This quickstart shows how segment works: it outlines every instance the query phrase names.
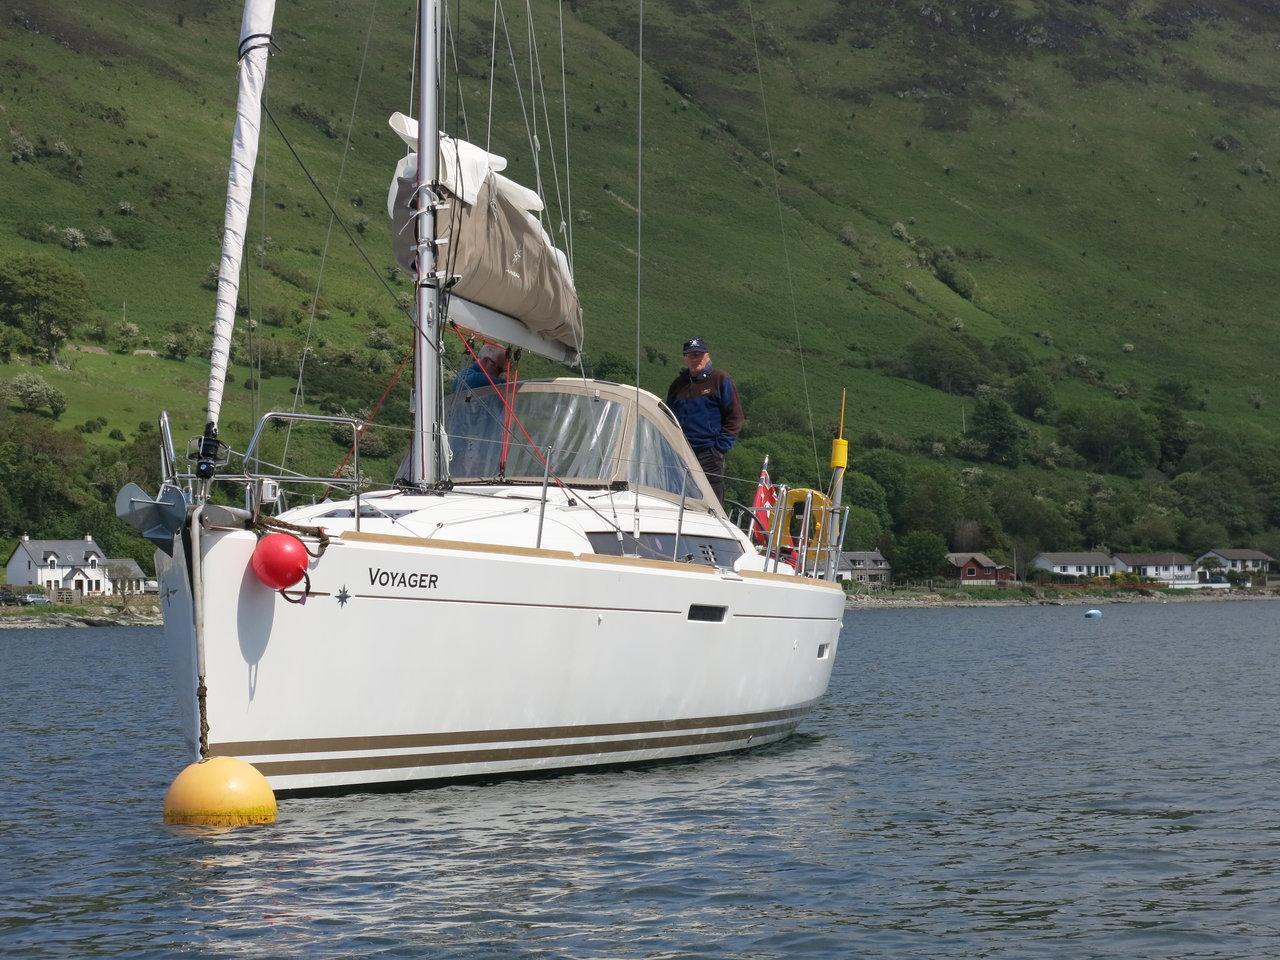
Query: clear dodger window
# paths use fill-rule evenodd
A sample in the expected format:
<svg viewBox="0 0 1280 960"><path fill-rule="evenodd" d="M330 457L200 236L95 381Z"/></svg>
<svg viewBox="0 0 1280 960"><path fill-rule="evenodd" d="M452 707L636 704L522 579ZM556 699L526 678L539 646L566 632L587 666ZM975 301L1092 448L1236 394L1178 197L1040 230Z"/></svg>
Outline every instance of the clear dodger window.
<svg viewBox="0 0 1280 960"><path fill-rule="evenodd" d="M521 384L516 391L515 412L539 451L552 446L552 472L569 481L598 483L608 481L613 477L618 446L625 422L623 405L616 401L600 399L587 394L528 388ZM543 463L516 422L508 422L502 397L488 383L476 389L458 385L446 400L445 423L451 450L450 473L455 480L495 479L501 472L508 479L542 479ZM505 469L501 469L505 437L507 449Z"/></svg>

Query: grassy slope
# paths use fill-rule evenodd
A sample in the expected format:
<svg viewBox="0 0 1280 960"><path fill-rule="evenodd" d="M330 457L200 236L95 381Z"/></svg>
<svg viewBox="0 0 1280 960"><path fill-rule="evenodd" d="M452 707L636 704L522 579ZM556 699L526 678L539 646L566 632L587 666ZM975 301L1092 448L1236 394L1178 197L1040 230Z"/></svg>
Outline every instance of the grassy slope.
<svg viewBox="0 0 1280 960"><path fill-rule="evenodd" d="M1019 337L1040 357L1083 356L1137 393L1168 374L1186 375L1211 392L1205 423L1272 422L1247 402L1252 389L1279 403L1280 328L1270 315L1268 284L1280 245L1267 227L1280 205L1280 186L1253 166L1280 169L1280 65L1271 54L1280 20L1233 3L1222 20L1190 23L1180 40L1160 36L1179 4L1109 2L1085 10L1057 2L936 5L940 21L883 3L854 17L837 3L760 2L755 7L774 151L788 166L779 181L791 278L787 281L747 9L731 1L647 4L642 341L668 353L693 331L712 338L718 361L743 378L769 378L796 407L803 404L791 293L801 330L813 404L825 422L842 385L851 387L858 425L912 434L958 430L961 400L866 368L863 361L892 355L923 330L961 320L969 334ZM41 0L0 28L4 120L29 139L64 140L84 161L79 177L59 158L0 166L0 253L42 249L83 269L104 317L127 316L158 341L171 328L207 327L214 297L198 283L217 253L234 87L235 10L193 0L95 1L77 21L61 5ZM633 355L635 313L635 25L633 5L604 0L566 9L577 271L587 313L590 352ZM345 3L281 3L269 103L319 181L333 189L369 8ZM371 217L363 242L378 265L390 262L381 198L399 147L383 121L393 109L406 109L412 19L407 3L381 2L338 209ZM127 431L165 404L184 433L199 428L204 362L70 353L70 372L44 372L69 394L68 424L99 413ZM268 235L271 267L295 283L255 270L249 285L255 305L304 306L317 273L328 215L272 130L261 166L268 200L254 211L252 243ZM368 305L392 314L394 306L336 232L324 271L324 293L334 308L313 334L331 345L362 346ZM916 235L966 251L981 293L971 304L941 285L889 231L900 220ZM483 141L489 35L486 8L466 8L458 35L473 140ZM493 143L520 179L531 181L530 153L509 68L499 68ZM20 222L112 228L141 242L71 253L17 237ZM242 438L253 419L239 367L224 420ZM555 70L555 6L533 4L545 67ZM1070 379L1058 385L1064 402L1108 398L1111 392ZM265 382L264 405L288 403L290 384L281 376ZM644 385L661 390L672 362L643 364ZM328 118L334 138L291 112L299 103ZM517 12L509 19L518 61L524 59L526 24ZM548 75L553 131L540 139L559 142L557 79ZM306 328L292 325L260 334L301 338ZM851 248L837 238L846 225L860 236ZM1240 144L1227 152L1211 143L1226 134ZM135 205L133 219L114 213L121 199ZM332 456L325 441L305 448ZM1050 331L1052 348L1031 336Z"/></svg>

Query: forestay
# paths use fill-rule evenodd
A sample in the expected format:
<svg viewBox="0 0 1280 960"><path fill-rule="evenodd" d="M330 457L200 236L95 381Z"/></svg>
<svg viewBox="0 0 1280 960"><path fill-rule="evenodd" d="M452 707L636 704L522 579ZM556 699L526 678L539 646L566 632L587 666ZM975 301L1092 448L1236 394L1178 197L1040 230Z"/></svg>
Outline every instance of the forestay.
<svg viewBox="0 0 1280 960"><path fill-rule="evenodd" d="M450 294L515 321L532 335L518 344L556 359L571 360L580 352L583 336L581 307L565 254L556 248L536 217L543 205L537 194L498 173L506 167L506 160L467 142L441 135L439 180L448 206L436 216L440 263L458 278ZM416 152L399 161L389 189L388 213L393 222L393 244L397 262L407 271L413 271L416 255L412 205L416 186ZM410 147L416 143L417 122L399 113L392 115L390 126ZM485 329L485 311L469 311L467 324L480 332L512 342L509 329Z"/></svg>

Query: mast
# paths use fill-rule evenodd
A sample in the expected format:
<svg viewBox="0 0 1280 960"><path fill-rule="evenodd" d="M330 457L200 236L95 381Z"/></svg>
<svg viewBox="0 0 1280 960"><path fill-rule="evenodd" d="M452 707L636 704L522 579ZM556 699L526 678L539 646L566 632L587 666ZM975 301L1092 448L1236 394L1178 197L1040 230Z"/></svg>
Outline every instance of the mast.
<svg viewBox="0 0 1280 960"><path fill-rule="evenodd" d="M437 95L439 60L439 33L438 0L419 0L419 111L417 155L417 238L414 347L415 367L413 396L414 426L408 480L414 487L432 486L445 475L440 452L441 379L440 354L442 337L439 321L439 281L436 275L436 209L438 198L434 188L438 180L439 160L439 136Z"/></svg>
<svg viewBox="0 0 1280 960"><path fill-rule="evenodd" d="M239 84L227 192L207 400L207 417L196 474L202 479L211 479L216 468L218 425L234 325L240 273L260 131L262 93L265 86L275 0L245 0L238 50Z"/></svg>

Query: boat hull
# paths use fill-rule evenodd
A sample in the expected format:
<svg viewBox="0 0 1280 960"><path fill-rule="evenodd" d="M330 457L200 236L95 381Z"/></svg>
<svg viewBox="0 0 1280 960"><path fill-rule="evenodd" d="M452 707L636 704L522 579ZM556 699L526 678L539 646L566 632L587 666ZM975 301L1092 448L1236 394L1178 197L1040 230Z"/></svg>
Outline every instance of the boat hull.
<svg viewBox="0 0 1280 960"><path fill-rule="evenodd" d="M293 591L294 602L258 582L248 562L257 540L249 531L206 533L201 564L209 753L242 757L257 766L279 792L522 773L604 764L640 762L741 749L787 737L826 690L838 641L844 593L826 584L798 578L728 572L682 564L353 533L335 539L309 572L310 591ZM181 617L191 617L191 604L175 593L169 638L177 657L180 695L194 691ZM188 740L198 734L198 718L187 709ZM176 560L165 572L176 579L182 568Z"/></svg>

